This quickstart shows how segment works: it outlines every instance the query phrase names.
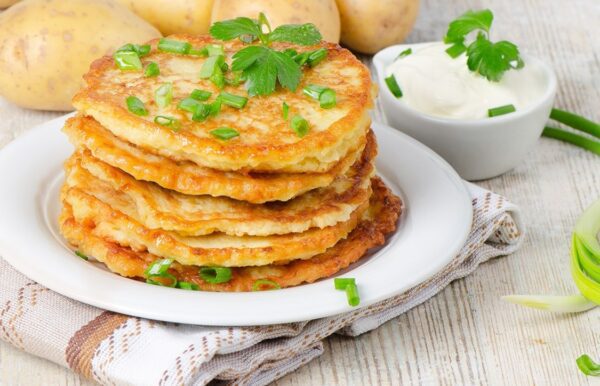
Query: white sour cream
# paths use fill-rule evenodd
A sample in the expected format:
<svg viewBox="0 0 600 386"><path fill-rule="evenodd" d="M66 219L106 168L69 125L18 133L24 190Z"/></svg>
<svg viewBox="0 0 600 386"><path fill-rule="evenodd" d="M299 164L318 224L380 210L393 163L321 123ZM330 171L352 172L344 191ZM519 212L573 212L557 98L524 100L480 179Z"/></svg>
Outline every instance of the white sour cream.
<svg viewBox="0 0 600 386"><path fill-rule="evenodd" d="M473 119L486 118L490 108L511 104L519 111L541 97L546 87L542 69L533 64L526 63L522 69L506 71L499 82L492 82L467 68L467 55L463 54L456 58L452 58L444 51L449 45L439 42L414 46L410 55L399 58L387 68L386 77L393 74L404 95L399 100L414 109L433 116L455 119Z"/></svg>

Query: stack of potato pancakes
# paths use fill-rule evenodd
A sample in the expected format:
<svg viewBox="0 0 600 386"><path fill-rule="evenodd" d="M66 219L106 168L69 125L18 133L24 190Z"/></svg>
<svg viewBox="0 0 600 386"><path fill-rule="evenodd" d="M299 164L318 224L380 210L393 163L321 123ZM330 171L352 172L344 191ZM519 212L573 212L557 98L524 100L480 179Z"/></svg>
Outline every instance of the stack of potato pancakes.
<svg viewBox="0 0 600 386"><path fill-rule="evenodd" d="M95 61L85 79L86 85L72 101L80 114L68 120L63 130L77 149L65 163L66 179L62 192L61 232L82 256L95 258L117 274L159 285L213 291L247 291L289 287L330 276L362 258L369 248L383 244L387 235L395 230L402 202L375 175L374 160L378 149L368 113L373 104L373 88L368 69L347 50L328 43L308 47L274 42L275 47L304 51L326 48L328 56L313 67L306 65L296 92L280 87L270 95L249 96L246 83L231 79L231 57L245 45L240 41L218 42L207 36L176 35L168 38L197 48L216 43L223 48L225 85L219 88L214 79L198 77L206 60L215 60L205 56L167 52L157 48L158 41L150 41L151 50L140 57L143 68L156 67L160 73L120 69L111 55ZM335 105L325 107L302 91L311 84L335 91ZM195 109L208 109L205 115Z"/></svg>

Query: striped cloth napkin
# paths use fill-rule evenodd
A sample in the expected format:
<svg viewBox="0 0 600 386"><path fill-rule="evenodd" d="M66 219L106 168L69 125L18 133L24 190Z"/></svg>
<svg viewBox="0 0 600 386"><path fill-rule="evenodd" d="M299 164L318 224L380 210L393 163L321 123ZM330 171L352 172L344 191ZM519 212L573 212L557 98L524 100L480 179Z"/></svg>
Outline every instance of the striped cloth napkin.
<svg viewBox="0 0 600 386"><path fill-rule="evenodd" d="M466 276L475 270L479 264L495 257L512 253L518 248L522 240L523 230L516 207L501 196L469 184L474 210L473 228L463 249L442 271L427 281L398 296L346 314L304 322L269 326L243 327L207 327L166 323L126 316L89 306L59 295L18 273L0 258L0 338L23 350L69 368L102 384L137 385L202 385L214 380L243 385L264 385L290 372L317 357L323 352L323 339L334 333L355 336L371 330L418 305L436 294L454 280Z"/></svg>

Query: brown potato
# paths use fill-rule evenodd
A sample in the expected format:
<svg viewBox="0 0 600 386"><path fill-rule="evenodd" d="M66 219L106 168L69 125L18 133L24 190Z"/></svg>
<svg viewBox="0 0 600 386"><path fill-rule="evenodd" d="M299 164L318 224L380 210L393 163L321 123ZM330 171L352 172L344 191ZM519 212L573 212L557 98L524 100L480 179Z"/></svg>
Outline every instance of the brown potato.
<svg viewBox="0 0 600 386"><path fill-rule="evenodd" d="M341 40L343 44L356 51L372 54L388 46L402 42L412 29L418 12L419 0L337 0L341 21Z"/></svg>
<svg viewBox="0 0 600 386"><path fill-rule="evenodd" d="M294 1L270 0L215 0L213 7L211 23L222 20L230 19L241 16L256 18L260 12L264 12L269 20L272 28L284 24L292 24L313 23L320 31L324 40L332 42L339 42L340 34L340 19L337 7L334 0L316 0Z"/></svg>
<svg viewBox="0 0 600 386"><path fill-rule="evenodd" d="M109 0L27 0L15 5L0 14L0 95L20 106L36 109L65 111L72 110L71 98L82 85L82 76L88 69L91 62L101 56L109 53L125 43L141 43L160 36L159 31L124 7Z"/></svg>
<svg viewBox="0 0 600 386"><path fill-rule="evenodd" d="M126 6L135 13L159 29L165 35L177 33L204 34L207 33L210 26L211 12L213 0L116 0L120 3Z"/></svg>

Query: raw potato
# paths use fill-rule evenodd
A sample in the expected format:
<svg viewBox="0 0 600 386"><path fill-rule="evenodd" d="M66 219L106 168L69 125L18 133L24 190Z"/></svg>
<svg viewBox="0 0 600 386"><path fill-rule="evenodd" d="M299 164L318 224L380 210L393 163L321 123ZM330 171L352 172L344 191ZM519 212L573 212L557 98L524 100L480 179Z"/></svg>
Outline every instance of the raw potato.
<svg viewBox="0 0 600 386"><path fill-rule="evenodd" d="M18 2L20 0L0 0L0 9L3 9L8 7Z"/></svg>
<svg viewBox="0 0 600 386"><path fill-rule="evenodd" d="M116 0L120 3L126 6L138 15L159 29L165 35L177 33L204 34L208 33L210 25L211 11L213 0Z"/></svg>
<svg viewBox="0 0 600 386"><path fill-rule="evenodd" d="M341 40L343 44L356 51L372 54L388 46L402 42L412 29L418 12L419 0L336 0L341 18Z"/></svg>
<svg viewBox="0 0 600 386"><path fill-rule="evenodd" d="M159 31L124 7L109 0L26 0L13 6L0 14L0 95L20 106L29 108L49 110L72 110L71 99L74 94L82 85L82 76L88 69L92 61L128 42L141 43L160 36Z"/></svg>
<svg viewBox="0 0 600 386"><path fill-rule="evenodd" d="M273 28L282 24L292 24L313 23L320 31L324 40L337 43L340 37L340 16L336 5L335 0L306 0L302 1L264 0L215 0L212 13L211 23L217 21L231 19L240 16L244 16L253 18L257 18L260 12L264 12L269 20Z"/></svg>

